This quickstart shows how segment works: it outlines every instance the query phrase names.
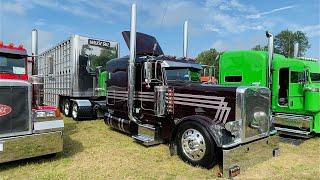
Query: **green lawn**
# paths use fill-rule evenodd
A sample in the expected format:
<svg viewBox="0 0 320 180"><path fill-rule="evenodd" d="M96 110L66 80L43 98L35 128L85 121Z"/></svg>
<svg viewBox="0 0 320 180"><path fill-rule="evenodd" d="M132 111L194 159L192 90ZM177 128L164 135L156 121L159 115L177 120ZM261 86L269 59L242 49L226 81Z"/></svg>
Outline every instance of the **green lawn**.
<svg viewBox="0 0 320 180"><path fill-rule="evenodd" d="M64 152L53 156L40 157L31 159L1 164L0 167L0 179L111 179L159 179L171 179L175 178L182 179L211 179L216 178L214 170L209 170L193 167L183 162L176 156L170 156L167 145L161 145L147 148L134 142L132 138L107 127L102 120L77 122L67 118L65 118ZM246 179L251 178L255 179L259 178L264 179L316 179L320 177L320 138L318 137L306 141L299 146L295 146L288 143L280 143L281 152L280 156L250 168L245 172L241 172L240 178Z"/></svg>

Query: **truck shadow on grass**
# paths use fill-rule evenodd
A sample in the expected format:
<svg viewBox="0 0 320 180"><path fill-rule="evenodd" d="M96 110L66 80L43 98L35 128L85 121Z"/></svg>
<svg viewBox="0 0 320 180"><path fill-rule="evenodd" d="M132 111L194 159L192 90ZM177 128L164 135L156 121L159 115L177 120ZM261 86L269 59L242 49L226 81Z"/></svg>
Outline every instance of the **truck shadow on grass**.
<svg viewBox="0 0 320 180"><path fill-rule="evenodd" d="M65 158L69 158L80 152L82 152L84 148L83 147L82 143L73 139L69 136L77 132L76 128L77 124L75 123L67 123L64 130L63 139L64 143L63 147L63 151L58 153L46 155L35 157L9 162L3 163L0 164L0 172L8 170L13 168L22 167L27 165L38 164L43 164L61 160Z"/></svg>
<svg viewBox="0 0 320 180"><path fill-rule="evenodd" d="M279 136L280 138L280 142L295 145L293 146L298 146L302 144L307 140L309 139L307 138L303 138L290 136L281 134Z"/></svg>

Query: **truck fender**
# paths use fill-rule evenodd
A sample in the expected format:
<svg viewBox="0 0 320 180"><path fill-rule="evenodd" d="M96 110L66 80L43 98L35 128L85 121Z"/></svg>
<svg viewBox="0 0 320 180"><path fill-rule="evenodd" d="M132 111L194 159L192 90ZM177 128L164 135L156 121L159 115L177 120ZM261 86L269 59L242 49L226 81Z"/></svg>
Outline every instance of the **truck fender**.
<svg viewBox="0 0 320 180"><path fill-rule="evenodd" d="M175 143L175 139L179 128L184 122L189 121L196 121L206 128L208 132L216 143L217 147L222 147L222 130L223 128L215 123L213 120L205 116L199 115L194 115L192 116L185 117L183 118L178 120L173 130L172 130L170 142L169 146L171 155L176 155L177 153L177 148Z"/></svg>
<svg viewBox="0 0 320 180"><path fill-rule="evenodd" d="M93 118L95 115L93 111L93 107L91 106L93 106L90 100L84 99L70 99L72 106L73 108L74 104L77 104L78 108L78 119L82 119Z"/></svg>
<svg viewBox="0 0 320 180"><path fill-rule="evenodd" d="M89 106L91 107L92 105L90 101L86 99L71 99L69 100L73 103L76 102L80 108L80 106L90 107Z"/></svg>

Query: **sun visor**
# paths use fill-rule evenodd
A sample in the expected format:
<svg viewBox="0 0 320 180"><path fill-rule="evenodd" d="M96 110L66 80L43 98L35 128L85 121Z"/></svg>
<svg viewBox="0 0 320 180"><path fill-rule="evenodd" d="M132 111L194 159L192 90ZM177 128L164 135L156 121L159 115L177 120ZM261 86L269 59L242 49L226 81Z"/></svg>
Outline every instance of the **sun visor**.
<svg viewBox="0 0 320 180"><path fill-rule="evenodd" d="M136 54L139 55L153 55L157 56L162 55L164 54L158 42L155 37L142 33L137 32L136 37ZM129 49L130 49L130 31L123 31L122 34L125 41ZM154 51L154 49L156 43L156 47Z"/></svg>

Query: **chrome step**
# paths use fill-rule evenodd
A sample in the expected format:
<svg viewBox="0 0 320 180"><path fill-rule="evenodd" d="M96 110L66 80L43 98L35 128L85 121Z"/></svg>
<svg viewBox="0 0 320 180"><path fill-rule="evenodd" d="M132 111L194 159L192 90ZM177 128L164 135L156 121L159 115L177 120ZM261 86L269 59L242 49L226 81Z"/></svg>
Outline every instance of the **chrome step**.
<svg viewBox="0 0 320 180"><path fill-rule="evenodd" d="M159 128L149 124L139 124L138 129L138 134L132 136L136 141L146 146L150 146L162 143L162 141L159 137Z"/></svg>
<svg viewBox="0 0 320 180"><path fill-rule="evenodd" d="M279 127L275 127L275 128L279 133L280 134L284 134L297 137L308 138L312 137L312 134L310 132L306 131L292 129Z"/></svg>

